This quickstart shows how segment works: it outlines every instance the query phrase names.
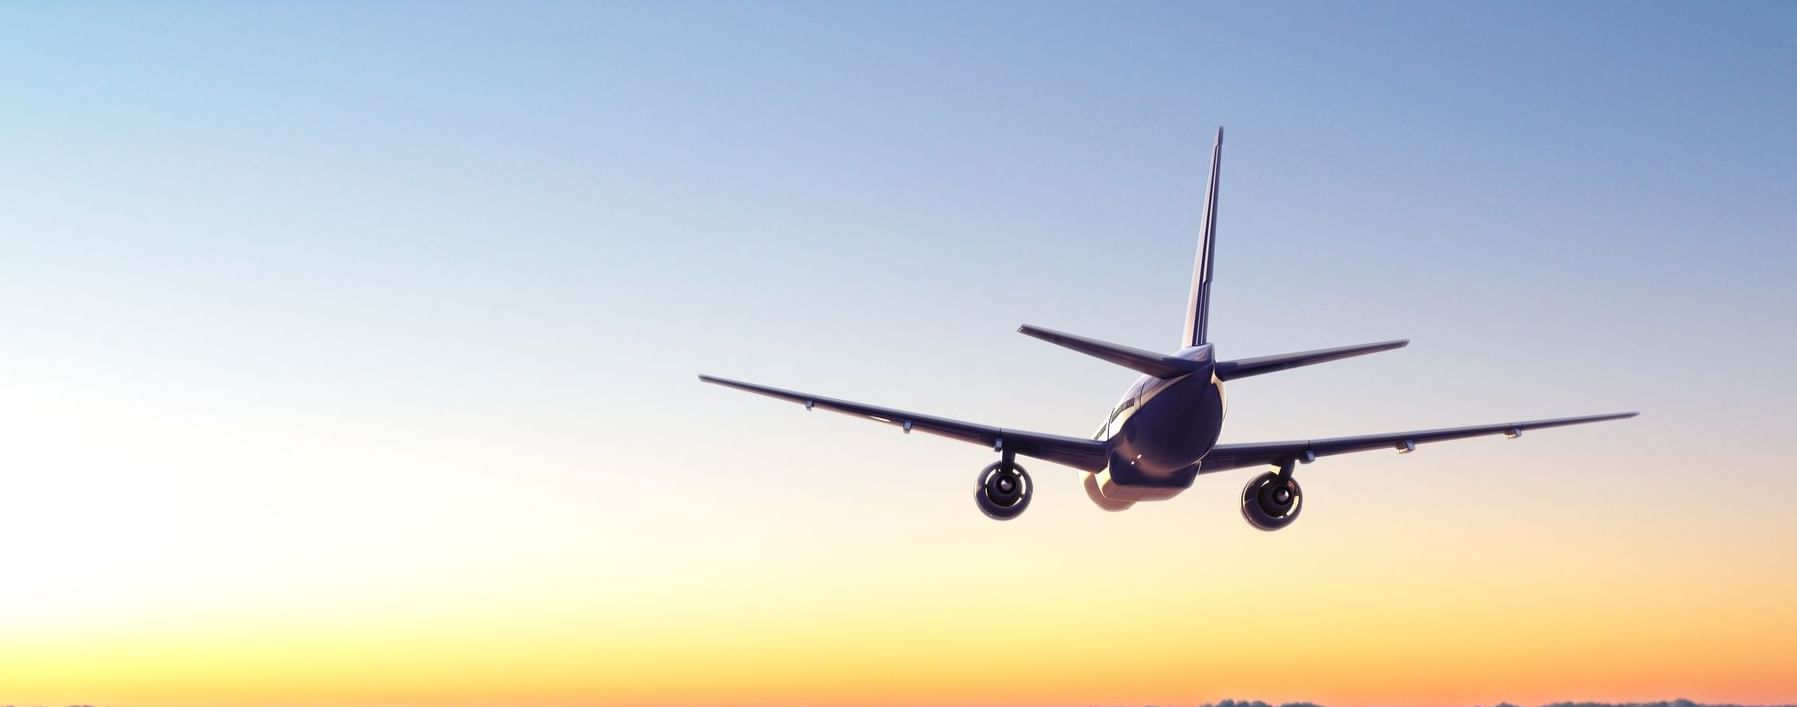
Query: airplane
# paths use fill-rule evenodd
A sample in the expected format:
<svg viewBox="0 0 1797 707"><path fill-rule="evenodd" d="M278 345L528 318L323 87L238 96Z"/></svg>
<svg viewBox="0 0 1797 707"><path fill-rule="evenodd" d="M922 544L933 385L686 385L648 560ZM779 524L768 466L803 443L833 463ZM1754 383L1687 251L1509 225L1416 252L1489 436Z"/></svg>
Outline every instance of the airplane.
<svg viewBox="0 0 1797 707"><path fill-rule="evenodd" d="M1023 455L1078 469L1087 497L1103 510L1122 511L1139 502L1169 500L1191 486L1199 475L1251 467L1275 467L1248 481L1241 494L1241 513L1250 526L1271 532L1290 525L1301 512L1303 493L1293 473L1296 465L1332 455L1382 449L1411 453L1418 444L1500 434L1517 439L1524 431L1635 417L1639 413L1629 412L1321 439L1218 445L1226 404L1223 384L1239 379L1405 347L1408 339L1232 360L1219 360L1207 333L1223 129L1219 128L1212 151L1205 210L1179 350L1165 354L1028 325L1020 326L1019 332L1141 373L1091 439L1015 430L881 407L705 375L699 380L875 421L991 447L1001 458L980 472L974 494L979 509L994 520L1013 520L1029 506L1034 490L1033 480L1014 458Z"/></svg>

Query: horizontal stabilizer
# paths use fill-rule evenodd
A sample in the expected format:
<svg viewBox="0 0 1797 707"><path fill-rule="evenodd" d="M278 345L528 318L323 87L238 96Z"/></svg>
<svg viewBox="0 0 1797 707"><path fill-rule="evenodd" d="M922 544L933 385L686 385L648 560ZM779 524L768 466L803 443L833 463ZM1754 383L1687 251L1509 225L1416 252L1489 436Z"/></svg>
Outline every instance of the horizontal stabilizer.
<svg viewBox="0 0 1797 707"><path fill-rule="evenodd" d="M1302 352L1267 356L1217 363L1216 377L1224 381L1332 361L1400 348L1409 344L1408 340L1395 340L1385 342L1339 347Z"/></svg>
<svg viewBox="0 0 1797 707"><path fill-rule="evenodd" d="M1171 379L1205 369L1207 362L1180 358L1028 325L1021 325L1018 332L1162 379Z"/></svg>

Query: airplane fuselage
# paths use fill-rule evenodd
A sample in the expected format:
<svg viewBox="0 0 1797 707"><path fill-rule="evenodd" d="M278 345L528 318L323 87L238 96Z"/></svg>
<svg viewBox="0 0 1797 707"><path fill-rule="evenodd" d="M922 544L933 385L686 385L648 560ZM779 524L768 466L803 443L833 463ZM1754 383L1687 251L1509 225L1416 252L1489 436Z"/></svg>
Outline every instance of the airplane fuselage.
<svg viewBox="0 0 1797 707"><path fill-rule="evenodd" d="M1224 382L1405 347L1405 339L1221 361L1215 356L1208 325L1222 129L1213 148L1202 230L1194 263L1191 290L1177 353L1167 354L1024 324L1018 332L1144 374L1131 385L1092 438L1079 438L998 427L701 375L700 380L849 415L989 447L1000 457L977 475L974 499L981 512L997 521L1017 518L1029 505L1035 484L1016 457L1040 459L1078 469L1085 494L1101 509L1120 512L1138 502L1169 499L1190 487L1198 475L1245 468L1263 469L1242 488L1240 511L1254 528L1270 531L1286 527L1300 514L1303 495L1294 470L1323 456L1387 449L1407 454L1425 443L1499 434L1514 438L1529 430L1633 417L1632 412L1317 439L1311 438L1275 442L1218 444L1226 407Z"/></svg>
<svg viewBox="0 0 1797 707"><path fill-rule="evenodd" d="M1220 435L1226 404L1222 381L1216 378L1211 344L1183 349L1173 356L1206 364L1200 370L1168 380L1144 374L1128 389L1097 436L1106 442L1108 465L1094 478L1096 489L1108 500L1130 502L1171 498L1191 485L1198 473L1203 457L1214 447Z"/></svg>

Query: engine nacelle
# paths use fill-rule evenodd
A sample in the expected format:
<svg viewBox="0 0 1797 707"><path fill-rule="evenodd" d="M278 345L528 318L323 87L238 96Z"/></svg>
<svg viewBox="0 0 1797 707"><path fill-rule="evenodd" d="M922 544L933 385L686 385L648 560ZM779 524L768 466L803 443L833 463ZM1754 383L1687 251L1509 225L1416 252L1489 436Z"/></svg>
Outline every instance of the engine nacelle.
<svg viewBox="0 0 1797 707"><path fill-rule="evenodd" d="M1281 530L1295 520L1301 510L1302 495L1301 488L1294 478L1273 472L1267 472L1250 481L1244 488L1241 501L1243 517L1253 526L1264 531Z"/></svg>
<svg viewBox="0 0 1797 707"><path fill-rule="evenodd" d="M996 520L1009 520L1021 514L1028 506L1033 494L1033 483L1025 470L1013 462L1000 461L985 467L980 474L975 494L976 502L983 513Z"/></svg>

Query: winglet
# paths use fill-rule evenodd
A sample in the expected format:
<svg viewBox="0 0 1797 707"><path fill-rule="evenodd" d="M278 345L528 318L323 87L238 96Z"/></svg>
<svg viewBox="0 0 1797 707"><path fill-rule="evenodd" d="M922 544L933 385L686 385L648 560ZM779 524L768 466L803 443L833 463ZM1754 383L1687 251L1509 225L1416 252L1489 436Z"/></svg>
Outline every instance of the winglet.
<svg viewBox="0 0 1797 707"><path fill-rule="evenodd" d="M1181 348L1201 345L1208 342L1207 333L1209 296L1212 273L1220 165L1220 154L1223 141L1223 128L1219 126L1214 144L1200 241L1195 260L1184 330L1180 343Z"/></svg>

